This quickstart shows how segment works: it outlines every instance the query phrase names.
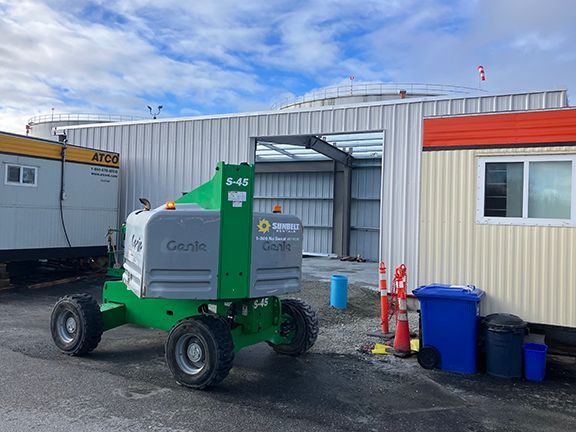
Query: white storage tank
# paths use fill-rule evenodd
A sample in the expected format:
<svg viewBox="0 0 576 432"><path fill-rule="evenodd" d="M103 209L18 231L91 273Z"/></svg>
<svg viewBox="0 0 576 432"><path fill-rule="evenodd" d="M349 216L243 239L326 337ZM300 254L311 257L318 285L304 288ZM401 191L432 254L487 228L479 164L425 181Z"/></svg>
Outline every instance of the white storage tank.
<svg viewBox="0 0 576 432"><path fill-rule="evenodd" d="M61 127L68 126L75 126L87 124L96 124L129 121L133 121L141 119L140 117L121 115L100 114L92 113L53 113L49 114L37 115L29 119L26 125L26 131L30 136L53 141L59 141L59 137L56 130Z"/></svg>

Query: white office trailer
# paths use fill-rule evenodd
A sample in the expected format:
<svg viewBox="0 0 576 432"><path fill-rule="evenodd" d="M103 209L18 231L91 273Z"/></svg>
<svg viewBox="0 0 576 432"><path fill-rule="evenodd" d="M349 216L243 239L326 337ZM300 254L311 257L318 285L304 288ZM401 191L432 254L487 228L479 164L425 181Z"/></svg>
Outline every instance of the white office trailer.
<svg viewBox="0 0 576 432"><path fill-rule="evenodd" d="M103 256L107 250L106 234L109 228L116 228L118 224L118 196L119 154L89 149L18 135L0 132L0 262L6 262L44 258Z"/></svg>

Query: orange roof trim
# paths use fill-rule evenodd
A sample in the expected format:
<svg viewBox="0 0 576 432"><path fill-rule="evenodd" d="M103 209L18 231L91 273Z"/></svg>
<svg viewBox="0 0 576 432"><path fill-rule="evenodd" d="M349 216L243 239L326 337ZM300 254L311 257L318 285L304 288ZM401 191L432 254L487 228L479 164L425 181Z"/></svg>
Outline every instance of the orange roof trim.
<svg viewBox="0 0 576 432"><path fill-rule="evenodd" d="M576 143L576 109L562 109L564 110L536 111L516 113L478 115L424 119L423 146L425 150L437 150L459 148L478 148L496 146L515 146L560 143Z"/></svg>

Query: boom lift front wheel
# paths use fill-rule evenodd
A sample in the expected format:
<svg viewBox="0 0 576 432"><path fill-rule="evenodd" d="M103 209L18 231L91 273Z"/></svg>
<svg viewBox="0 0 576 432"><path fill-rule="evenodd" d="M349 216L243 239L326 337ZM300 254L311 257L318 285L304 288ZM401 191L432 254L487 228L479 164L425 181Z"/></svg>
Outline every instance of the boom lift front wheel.
<svg viewBox="0 0 576 432"><path fill-rule="evenodd" d="M221 382L228 374L233 365L234 353L234 347L229 327L223 318L209 315L204 315L180 321L171 331L166 342L165 353L166 361L171 372L178 383L184 386L196 389L205 389Z"/></svg>

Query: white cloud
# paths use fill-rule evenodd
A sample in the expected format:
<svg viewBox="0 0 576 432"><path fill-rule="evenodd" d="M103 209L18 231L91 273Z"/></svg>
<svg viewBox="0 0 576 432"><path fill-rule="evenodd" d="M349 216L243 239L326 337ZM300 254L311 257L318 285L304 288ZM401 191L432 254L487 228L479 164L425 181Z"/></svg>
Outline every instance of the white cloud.
<svg viewBox="0 0 576 432"><path fill-rule="evenodd" d="M487 73L486 90L509 91L576 85L576 57L574 53L576 6L571 0L557 0L545 3L538 0L486 0L480 1L418 0L296 0L289 2L278 0L224 0L196 2L173 0L66 1L62 0L0 0L0 129L22 131L26 118L39 112L74 111L145 115L145 105L164 104L168 115L267 108L271 102L321 86L343 83L351 73L356 76L356 82L367 81L430 82L476 86L476 66L483 63Z"/></svg>
<svg viewBox="0 0 576 432"><path fill-rule="evenodd" d="M517 37L512 43L513 47L523 50L524 52L541 51L552 51L558 49L564 41L563 37L559 35L552 35L544 36L536 32L530 32Z"/></svg>
<svg viewBox="0 0 576 432"><path fill-rule="evenodd" d="M57 11L45 4L27 1L8 1L3 4L4 12L0 17L2 36L0 71L1 113L0 128L21 131L23 123L13 125L15 118L20 122L26 111L31 115L35 109L79 110L111 111L132 113L146 106L149 98L162 98L168 93L191 97L202 103L226 102L227 96L225 91L232 87L241 88L248 92L260 89L256 76L240 71L231 71L203 60L178 59L164 54L148 40L140 35L137 27L109 27L80 20L62 10Z"/></svg>

